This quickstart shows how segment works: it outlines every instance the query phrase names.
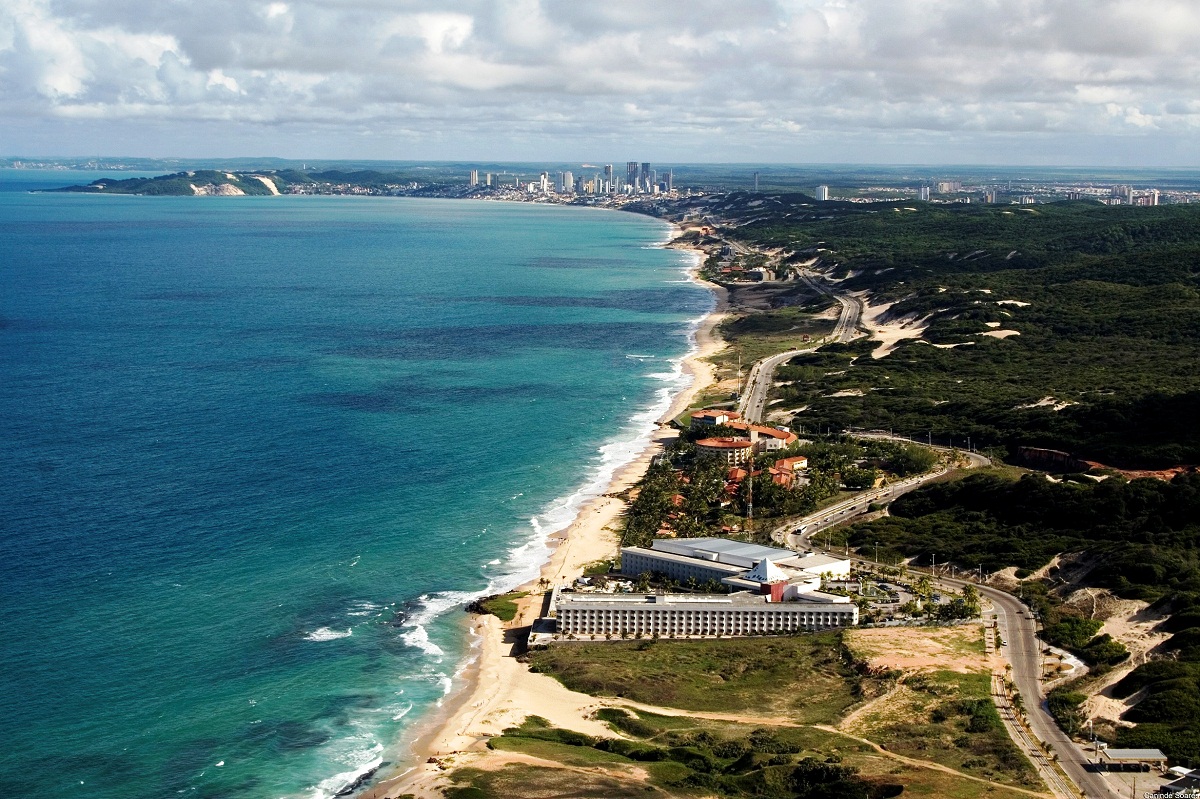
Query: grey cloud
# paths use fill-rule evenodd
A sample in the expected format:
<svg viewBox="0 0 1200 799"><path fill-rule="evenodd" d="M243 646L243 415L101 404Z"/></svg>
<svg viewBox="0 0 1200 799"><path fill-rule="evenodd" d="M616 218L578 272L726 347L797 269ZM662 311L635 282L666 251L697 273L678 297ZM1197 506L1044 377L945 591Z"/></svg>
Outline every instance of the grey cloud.
<svg viewBox="0 0 1200 799"><path fill-rule="evenodd" d="M1193 136L1200 120L1194 98L1200 58L1191 44L1200 37L1200 11L1191 0L729 0L580 2L576 0L210 0L200 3L177 0L22 0L0 10L0 113L25 120L24 131L85 115L96 127L144 117L214 122L315 132L322 142L369 133L437 143L426 157L515 157L536 142L559 137L576 149L633 138L682 153L768 153L778 157L826 138L862 134L887 148L878 131L970 135L1049 131L1062 136Z"/></svg>

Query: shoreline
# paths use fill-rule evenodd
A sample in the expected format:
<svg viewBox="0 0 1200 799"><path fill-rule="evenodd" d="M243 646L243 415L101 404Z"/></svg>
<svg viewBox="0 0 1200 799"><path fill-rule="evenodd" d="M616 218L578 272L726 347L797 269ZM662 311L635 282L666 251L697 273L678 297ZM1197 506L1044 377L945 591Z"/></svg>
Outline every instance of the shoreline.
<svg viewBox="0 0 1200 799"><path fill-rule="evenodd" d="M602 493L584 504L568 527L547 537L545 544L552 550L536 578L514 589L534 592L519 604L518 616L508 625L491 615L477 616L464 614L463 631L480 639L472 644L477 653L460 671L461 684L446 701L400 740L406 765L396 764L397 771L355 795L360 799L390 799L407 794L423 797L441 797L447 764L441 761L470 753L486 752L486 740L535 713L559 725L590 734L612 734L604 724L585 718L602 703L593 697L573 693L549 676L532 673L511 654L518 641L507 632L527 625L540 614L541 593L547 586L568 582L581 575L588 564L614 556L620 543L614 528L627 504L617 495L636 484L645 474L652 460L678 433L668 423L689 407L693 399L713 383L715 369L706 359L726 346L715 330L727 313L728 295L724 288L699 278L700 261L686 269L690 279L713 292L715 307L696 324L693 347L681 363L682 371L691 377L691 383L673 398L647 445L630 462L617 469ZM704 255L703 250L672 245L682 231L674 225L672 239L662 246Z"/></svg>

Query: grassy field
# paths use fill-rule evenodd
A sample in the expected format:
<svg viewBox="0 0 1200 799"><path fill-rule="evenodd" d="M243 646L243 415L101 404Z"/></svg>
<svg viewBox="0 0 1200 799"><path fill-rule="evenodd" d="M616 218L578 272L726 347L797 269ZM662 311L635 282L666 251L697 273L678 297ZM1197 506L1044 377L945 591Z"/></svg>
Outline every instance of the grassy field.
<svg viewBox="0 0 1200 799"><path fill-rule="evenodd" d="M983 673L969 674L951 671L936 671L911 676L893 693L879 702L855 722L852 731L901 755L935 762L985 779L1026 788L1040 789L1042 785L1032 766L1011 740L1001 722L990 697L990 675Z"/></svg>
<svg viewBox="0 0 1200 799"><path fill-rule="evenodd" d="M479 603L486 612L496 616L504 622L513 621L518 611L517 600L527 597L529 592L511 592L506 594L483 600Z"/></svg>
<svg viewBox="0 0 1200 799"><path fill-rule="evenodd" d="M652 642L647 641L559 646L531 653L530 662L533 669L553 676L573 690L600 696L617 696L648 704L728 713L751 712L789 717L804 723L834 722L856 700L857 678L843 659L839 632L802 636L735 640Z"/></svg>
<svg viewBox="0 0 1200 799"><path fill-rule="evenodd" d="M492 740L491 746L500 752L547 761L543 764L509 763L488 770L467 768L457 770L451 775L457 787L446 793L452 799L548 799L552 797L715 796L832 797L904 796L955 799L1017 799L1018 794L952 774L904 763L852 738L834 732L808 727L764 727L683 716L667 716L610 709L602 712L627 739L611 745L551 727L536 717ZM809 784L783 781L793 768L806 775L817 775L817 781ZM596 748L596 744L623 749L629 756Z"/></svg>
<svg viewBox="0 0 1200 799"><path fill-rule="evenodd" d="M577 797L581 799L632 799L650 796L673 796L677 794L659 792L649 793L644 782L618 778L603 774L589 774L583 780L575 770L524 764L509 764L500 769L486 770L467 768L456 770L453 775L457 784L445 792L446 799L561 799L565 797Z"/></svg>
<svg viewBox="0 0 1200 799"><path fill-rule="evenodd" d="M818 318L809 309L800 307L788 307L753 313L747 316L735 317L723 323L718 331L729 346L713 359L714 363L723 369L736 369L739 355L745 370L757 360L784 351L818 346L819 340L830 333L835 320Z"/></svg>

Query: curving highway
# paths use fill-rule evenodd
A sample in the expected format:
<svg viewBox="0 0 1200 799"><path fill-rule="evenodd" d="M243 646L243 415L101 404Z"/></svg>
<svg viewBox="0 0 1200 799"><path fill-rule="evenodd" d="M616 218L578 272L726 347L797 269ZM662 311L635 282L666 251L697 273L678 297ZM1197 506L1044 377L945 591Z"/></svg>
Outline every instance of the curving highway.
<svg viewBox="0 0 1200 799"><path fill-rule="evenodd" d="M1078 789L1071 795L1082 795L1091 799L1116 799L1120 794L1112 788L1102 774L1088 769L1088 755L1060 729L1048 711L1042 691L1042 669L1041 654L1043 645L1037 637L1036 625L1027 608L1018 598L1006 592L984 585L972 583L991 603L1004 646L1000 650L1012 668L1011 680L1024 701L1025 717L1033 734L1057 756L1057 763ZM940 582L961 588L965 581L939 578Z"/></svg>
<svg viewBox="0 0 1200 799"><path fill-rule="evenodd" d="M739 400L738 411L746 421L759 423L765 414L768 394L775 369L781 364L798 355L815 351L816 347L792 350L770 356L755 363L749 373L745 390Z"/></svg>
<svg viewBox="0 0 1200 799"><path fill-rule="evenodd" d="M775 369L781 364L798 355L815 351L817 346L787 351L759 360L752 366L737 409L748 422L760 422L765 414L769 390ZM840 315L828 340L844 343L851 340L855 335L863 310L863 304L861 300L852 296L837 294L809 275L801 272L800 279L819 293L833 296L842 306Z"/></svg>
<svg viewBox="0 0 1200 799"><path fill-rule="evenodd" d="M857 331L864 308L862 300L851 295L837 293L823 283L820 279L802 271L798 277L811 288L821 294L831 296L842 306L842 310L831 336L833 340L842 343L850 341Z"/></svg>

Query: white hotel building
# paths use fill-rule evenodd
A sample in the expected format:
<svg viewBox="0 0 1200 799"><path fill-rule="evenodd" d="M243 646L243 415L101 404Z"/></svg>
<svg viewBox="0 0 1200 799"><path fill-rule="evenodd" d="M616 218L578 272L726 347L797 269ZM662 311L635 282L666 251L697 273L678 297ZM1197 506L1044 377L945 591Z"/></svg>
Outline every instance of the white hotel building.
<svg viewBox="0 0 1200 799"><path fill-rule="evenodd" d="M771 602L770 596L746 593L724 594L563 594L556 591L552 601L552 612L557 618L556 637L586 639L595 636L694 638L757 636L850 627L858 623L858 607L850 602L833 603L801 601Z"/></svg>

